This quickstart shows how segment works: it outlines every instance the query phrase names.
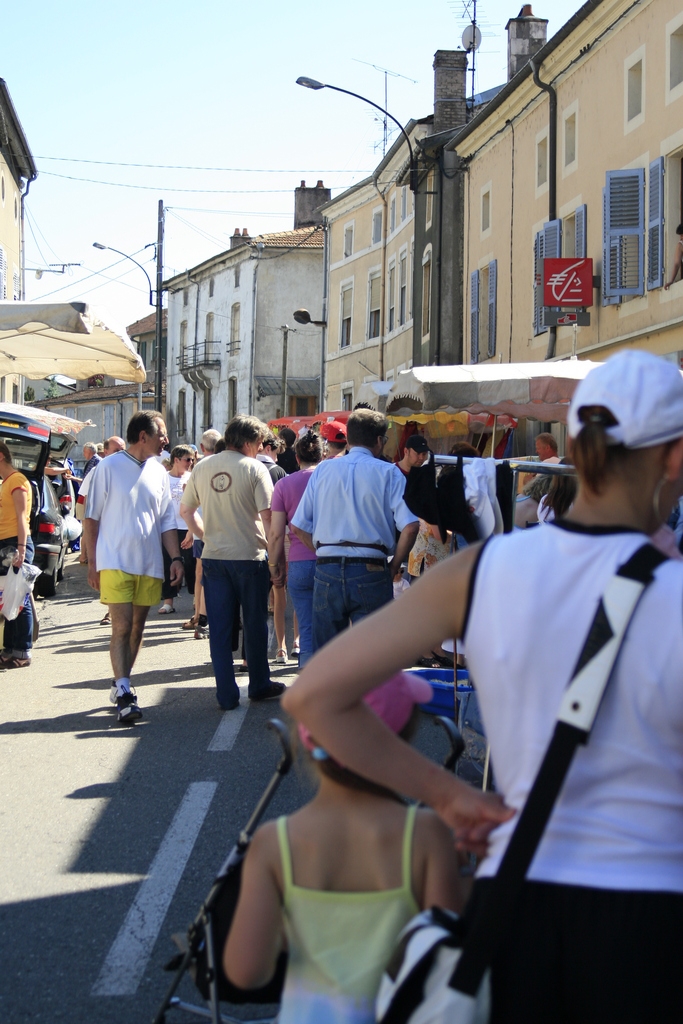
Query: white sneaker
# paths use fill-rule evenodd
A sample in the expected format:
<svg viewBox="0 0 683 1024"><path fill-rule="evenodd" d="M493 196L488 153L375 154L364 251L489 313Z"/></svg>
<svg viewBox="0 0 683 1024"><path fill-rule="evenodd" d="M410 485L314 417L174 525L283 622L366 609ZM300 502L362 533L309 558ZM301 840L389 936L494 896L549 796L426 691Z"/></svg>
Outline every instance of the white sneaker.
<svg viewBox="0 0 683 1024"><path fill-rule="evenodd" d="M111 686L109 695L109 699L112 704L116 706L117 700L117 687L115 681L114 681ZM136 696L136 692L135 688L131 686L130 691L134 697Z"/></svg>

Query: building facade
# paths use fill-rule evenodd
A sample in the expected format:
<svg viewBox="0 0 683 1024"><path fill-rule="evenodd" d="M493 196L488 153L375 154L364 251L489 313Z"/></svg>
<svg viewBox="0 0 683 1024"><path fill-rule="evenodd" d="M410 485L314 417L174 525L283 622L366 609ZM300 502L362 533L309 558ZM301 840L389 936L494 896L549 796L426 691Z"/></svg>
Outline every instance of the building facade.
<svg viewBox="0 0 683 1024"><path fill-rule="evenodd" d="M320 181L314 190L302 184L295 194L295 223L302 225L293 230L251 237L246 230L235 230L230 249L165 282L168 295L167 421L172 441L197 443L202 432L211 426L221 430L236 413L251 413L266 421L281 415L313 414L319 410L322 351L321 330L311 325L293 327L293 311L299 308L318 309L322 291L323 237L318 210L331 194Z"/></svg>
<svg viewBox="0 0 683 1024"><path fill-rule="evenodd" d="M14 107L5 81L0 78L0 300L21 300L24 294L23 269L23 199L31 183L37 176L37 170L25 136ZM0 378L0 400L23 404L22 378L18 375L13 374Z"/></svg>
<svg viewBox="0 0 683 1024"><path fill-rule="evenodd" d="M466 361L521 361L572 356L601 359L620 349L636 346L678 359L683 346L683 281L679 279L668 289L683 211L683 10L682 0L603 0L583 5L566 25L535 54L534 66L525 62L493 101L447 146L466 164L464 261ZM553 328L547 324L537 285L540 259L554 256L593 258L594 287L590 326Z"/></svg>

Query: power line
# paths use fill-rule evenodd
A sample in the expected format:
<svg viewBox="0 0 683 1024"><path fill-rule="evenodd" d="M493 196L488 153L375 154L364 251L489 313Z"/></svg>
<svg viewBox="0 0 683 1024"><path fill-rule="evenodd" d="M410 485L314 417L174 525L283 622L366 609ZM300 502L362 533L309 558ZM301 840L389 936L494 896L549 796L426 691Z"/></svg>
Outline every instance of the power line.
<svg viewBox="0 0 683 1024"><path fill-rule="evenodd" d="M121 258L108 265L100 271L92 271L84 277L46 293L43 293L40 298L45 298L72 287L80 285L94 277L101 276L105 276L105 272L125 262L125 258ZM121 283L136 290L145 291L121 280L128 273L133 272L131 267L119 278L107 278L108 283ZM144 250L144 248L131 254L133 257Z"/></svg>
<svg viewBox="0 0 683 1024"><path fill-rule="evenodd" d="M66 180L139 190L151 190L157 192L169 192L184 193L250 195L255 193L272 194L291 194L292 189L260 189L238 190L212 189L188 189L174 188L167 186L152 186L105 181L60 174L53 172L42 171L42 174ZM342 186L346 189L350 186Z"/></svg>
<svg viewBox="0 0 683 1024"><path fill-rule="evenodd" d="M118 161L102 161L86 159L45 156L36 156L35 159L106 166L164 169L193 170L215 172L248 173L301 174L310 171L318 174L341 173L365 173L368 168L348 169L350 168L338 169L295 168L291 169L259 168L240 168L190 165L178 165L122 162Z"/></svg>

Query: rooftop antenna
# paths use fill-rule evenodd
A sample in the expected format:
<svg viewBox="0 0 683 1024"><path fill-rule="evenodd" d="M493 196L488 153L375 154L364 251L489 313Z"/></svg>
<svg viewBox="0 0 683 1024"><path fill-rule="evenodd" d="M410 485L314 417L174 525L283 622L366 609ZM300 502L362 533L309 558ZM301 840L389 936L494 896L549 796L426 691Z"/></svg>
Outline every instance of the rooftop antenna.
<svg viewBox="0 0 683 1024"><path fill-rule="evenodd" d="M417 85L417 81L402 74L379 66L375 64L355 58L352 59L356 62L362 63L384 74L384 109L386 110L388 106L388 76L401 78ZM388 139L388 122L386 114L382 119L383 129L383 158L386 154Z"/></svg>
<svg viewBox="0 0 683 1024"><path fill-rule="evenodd" d="M463 0L463 16L469 18L470 24L465 27L462 36L462 45L464 50L471 54L471 90L470 105L468 113L468 120L474 114L475 89L476 50L481 46L482 34L477 21L477 0Z"/></svg>

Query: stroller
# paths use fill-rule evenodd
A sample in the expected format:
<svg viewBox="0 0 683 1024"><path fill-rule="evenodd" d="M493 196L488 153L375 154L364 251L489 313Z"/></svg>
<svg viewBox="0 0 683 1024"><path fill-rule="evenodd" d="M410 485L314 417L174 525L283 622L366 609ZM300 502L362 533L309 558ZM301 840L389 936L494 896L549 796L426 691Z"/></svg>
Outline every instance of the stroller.
<svg viewBox="0 0 683 1024"><path fill-rule="evenodd" d="M246 825L219 871L208 895L187 932L186 947L165 966L165 970L176 972L152 1023L167 1024L167 1012L173 1009L181 1009L217 1024L245 1024L242 1020L222 1014L220 1007L222 1001L238 1005L272 1006L280 1002L287 965L287 952L280 953L273 978L260 989L242 990L233 985L225 975L222 965L222 953L230 928L239 896L242 865L254 833L281 781L292 765L292 754L287 728L279 719L270 719L266 726L276 733L282 748L282 755L273 775ZM443 763L447 769L454 770L456 761L464 749L464 742L453 721L445 717L436 717L433 722L443 727L449 739L450 749ZM185 1002L174 994L186 972L190 974L201 995L209 1004L208 1008ZM258 1020L250 1019L248 1024L274 1024L274 1018L268 1017Z"/></svg>

